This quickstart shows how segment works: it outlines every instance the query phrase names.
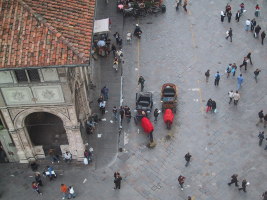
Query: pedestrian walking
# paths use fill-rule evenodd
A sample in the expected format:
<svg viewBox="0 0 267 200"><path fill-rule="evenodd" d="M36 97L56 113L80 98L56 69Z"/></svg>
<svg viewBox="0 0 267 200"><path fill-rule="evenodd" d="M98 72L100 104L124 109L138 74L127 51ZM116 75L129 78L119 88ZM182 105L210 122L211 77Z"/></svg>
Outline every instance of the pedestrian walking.
<svg viewBox="0 0 267 200"><path fill-rule="evenodd" d="M75 198L77 195L74 190L73 186L71 186L68 188L69 196L68 194L68 199Z"/></svg>
<svg viewBox="0 0 267 200"><path fill-rule="evenodd" d="M233 96L234 101L234 105L237 105L240 98L240 93L239 95L238 91L236 91Z"/></svg>
<svg viewBox="0 0 267 200"><path fill-rule="evenodd" d="M245 31L248 31L251 24L250 18L249 20L248 18L245 22Z"/></svg>
<svg viewBox="0 0 267 200"><path fill-rule="evenodd" d="M267 122L267 114L265 114L264 119L264 128L266 128Z"/></svg>
<svg viewBox="0 0 267 200"><path fill-rule="evenodd" d="M181 175L178 177L178 182L181 188L182 191L183 189L183 185L185 181L185 177Z"/></svg>
<svg viewBox="0 0 267 200"><path fill-rule="evenodd" d="M229 99L229 103L230 105L233 99L234 95L234 94L233 90L232 90L228 92Z"/></svg>
<svg viewBox="0 0 267 200"><path fill-rule="evenodd" d="M257 38L258 38L261 28L260 24L259 26L258 24L255 28L255 30L254 37Z"/></svg>
<svg viewBox="0 0 267 200"><path fill-rule="evenodd" d="M239 187L239 191L242 190L245 192L246 192L246 187L248 183L245 178L242 182L241 187L240 189Z"/></svg>
<svg viewBox="0 0 267 200"><path fill-rule="evenodd" d="M225 12L223 11L221 11L221 22L224 22Z"/></svg>
<svg viewBox="0 0 267 200"><path fill-rule="evenodd" d="M159 110L156 108L154 111L154 121L156 122L159 114Z"/></svg>
<svg viewBox="0 0 267 200"><path fill-rule="evenodd" d="M254 72L254 77L257 84L258 78L257 80L259 73L262 71L257 68Z"/></svg>
<svg viewBox="0 0 267 200"><path fill-rule="evenodd" d="M217 112L216 107L216 101L212 100L212 112L215 113Z"/></svg>
<svg viewBox="0 0 267 200"><path fill-rule="evenodd" d="M232 29L231 27L226 33L227 36L226 37L227 41L230 36L230 42L232 42L232 38L233 34Z"/></svg>
<svg viewBox="0 0 267 200"><path fill-rule="evenodd" d="M116 46L113 44L112 43L111 50L113 52L113 56L115 59L117 48L116 50Z"/></svg>
<svg viewBox="0 0 267 200"><path fill-rule="evenodd" d="M227 68L226 67L227 79L229 77L232 69L232 64L229 64Z"/></svg>
<svg viewBox="0 0 267 200"><path fill-rule="evenodd" d="M42 194L39 189L39 184L36 182L32 182L32 189L38 193L39 195L43 195Z"/></svg>
<svg viewBox="0 0 267 200"><path fill-rule="evenodd" d="M251 65L253 65L251 58L251 52L249 52L246 57L247 57L247 58L250 62Z"/></svg>
<svg viewBox="0 0 267 200"><path fill-rule="evenodd" d="M120 34L117 32L112 36L114 36L116 40L116 43L118 46L119 42Z"/></svg>
<svg viewBox="0 0 267 200"><path fill-rule="evenodd" d="M43 186L42 179L41 178L41 174L38 172L36 172L35 175L35 180L38 185L39 186Z"/></svg>
<svg viewBox="0 0 267 200"><path fill-rule="evenodd" d="M84 156L87 160L87 164L89 164L90 163L92 159L91 160L92 153L86 149L84 152Z"/></svg>
<svg viewBox="0 0 267 200"><path fill-rule="evenodd" d="M181 6L182 0L176 0L176 9L178 12L179 9L180 4Z"/></svg>
<svg viewBox="0 0 267 200"><path fill-rule="evenodd" d="M255 6L255 16L258 17L260 16L260 8L258 4Z"/></svg>
<svg viewBox="0 0 267 200"><path fill-rule="evenodd" d="M231 7L228 2L225 8L225 12L227 15L230 11L231 13Z"/></svg>
<svg viewBox="0 0 267 200"><path fill-rule="evenodd" d="M259 146L261 146L264 138L264 131L260 132L259 133L258 137L259 139Z"/></svg>
<svg viewBox="0 0 267 200"><path fill-rule="evenodd" d="M248 58L246 57L244 57L243 62L239 67L240 67L240 71L242 67L245 66L245 70L247 70L247 68Z"/></svg>
<svg viewBox="0 0 267 200"><path fill-rule="evenodd" d="M237 85L237 89L238 91L241 87L244 80L244 77L243 79L242 74L240 74L237 78L237 83L238 87Z"/></svg>
<svg viewBox="0 0 267 200"><path fill-rule="evenodd" d="M107 101L103 101L99 103L99 107L102 115L104 115L105 114L106 102Z"/></svg>
<svg viewBox="0 0 267 200"><path fill-rule="evenodd" d="M114 180L115 186L114 190L115 189L120 189L121 185L122 178L119 173L118 173L115 178Z"/></svg>
<svg viewBox="0 0 267 200"><path fill-rule="evenodd" d="M207 102L206 107L207 105L206 112L208 112L212 110L212 99L210 98Z"/></svg>
<svg viewBox="0 0 267 200"><path fill-rule="evenodd" d="M207 83L210 76L210 70L208 69L205 73L206 81Z"/></svg>
<svg viewBox="0 0 267 200"><path fill-rule="evenodd" d="M233 63L232 66L232 70L231 71L234 78L237 68L237 67L236 63Z"/></svg>
<svg viewBox="0 0 267 200"><path fill-rule="evenodd" d="M138 86L140 83L141 87L141 91L143 91L144 87L145 78L144 80L143 76L140 76L138 80Z"/></svg>
<svg viewBox="0 0 267 200"><path fill-rule="evenodd" d="M121 125L125 114L125 112L123 106L121 106L120 109L119 114L120 112Z"/></svg>
<svg viewBox="0 0 267 200"><path fill-rule="evenodd" d="M186 153L184 157L186 161L185 167L187 167L189 165L191 157L193 156L188 152L187 155Z"/></svg>
<svg viewBox="0 0 267 200"><path fill-rule="evenodd" d="M266 191L262 194L263 200L267 200L267 191Z"/></svg>
<svg viewBox="0 0 267 200"><path fill-rule="evenodd" d="M263 122L264 118L264 114L262 109L258 114L259 120L256 124L257 127L258 125L258 124Z"/></svg>
<svg viewBox="0 0 267 200"><path fill-rule="evenodd" d="M262 46L264 44L264 40L266 36L266 34L264 30L261 34L261 40Z"/></svg>
<svg viewBox="0 0 267 200"><path fill-rule="evenodd" d="M251 21L251 30L253 33L255 26L256 28L256 24L257 24L255 19L254 17Z"/></svg>
<svg viewBox="0 0 267 200"><path fill-rule="evenodd" d="M237 174L234 174L231 176L231 180L228 184L229 186L234 183L235 183L235 186L238 187L239 186L238 183L238 178L237 180L238 175Z"/></svg>
<svg viewBox="0 0 267 200"><path fill-rule="evenodd" d="M108 99L109 90L105 85L101 90L101 94L103 95L104 99L104 101L107 101Z"/></svg>
<svg viewBox="0 0 267 200"><path fill-rule="evenodd" d="M217 73L215 75L215 79L214 84L215 86L219 86L220 77L221 75L220 76L219 71L217 71Z"/></svg>
<svg viewBox="0 0 267 200"><path fill-rule="evenodd" d="M62 194L62 199L68 198L68 188L65 184L61 184L60 189L60 190Z"/></svg>
<svg viewBox="0 0 267 200"><path fill-rule="evenodd" d="M240 14L242 15L245 10L245 6L244 3L241 3L240 6Z"/></svg>
<svg viewBox="0 0 267 200"><path fill-rule="evenodd" d="M239 22L240 16L240 10L238 10L236 14L235 19L238 23Z"/></svg>
<svg viewBox="0 0 267 200"><path fill-rule="evenodd" d="M127 120L127 123L130 123L131 117L131 113L130 109L126 109L125 112L125 116Z"/></svg>
<svg viewBox="0 0 267 200"><path fill-rule="evenodd" d="M118 110L116 106L114 106L112 110L115 121L119 120L118 119Z"/></svg>
<svg viewBox="0 0 267 200"><path fill-rule="evenodd" d="M228 23L232 22L231 21L232 14L231 10L227 12Z"/></svg>
<svg viewBox="0 0 267 200"><path fill-rule="evenodd" d="M188 1L189 0L184 0L184 2L183 7L185 12L187 12L187 8L186 8Z"/></svg>

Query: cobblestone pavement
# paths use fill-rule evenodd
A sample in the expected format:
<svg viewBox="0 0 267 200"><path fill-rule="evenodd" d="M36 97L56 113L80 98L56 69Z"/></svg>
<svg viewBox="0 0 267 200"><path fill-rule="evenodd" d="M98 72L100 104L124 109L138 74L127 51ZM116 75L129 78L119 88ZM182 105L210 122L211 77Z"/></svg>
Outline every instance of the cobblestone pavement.
<svg viewBox="0 0 267 200"><path fill-rule="evenodd" d="M267 152L258 146L258 130L264 130L263 125L255 126L259 109L266 109L267 97L266 46L262 46L258 40L254 39L251 32L245 32L244 27L245 19L253 17L255 4L258 2L262 8L261 17L256 21L266 30L267 1L244 1L247 11L237 24L233 18L230 24L226 21L222 24L220 20L220 10L225 8L227 1L218 1L200 0L190 2L187 14L181 9L176 13L174 6L174 1L166 1L167 13L150 16L136 20L130 17L123 20L123 36L128 30L133 31L135 23L139 23L143 31L142 40L133 39L132 43L123 46L125 63L123 67L123 104L130 106L134 111L135 99L135 94L139 89L137 83L138 76L143 75L146 80L145 85L145 90L154 92L154 108L161 108L160 97L160 88L163 83L172 82L178 86L179 94L179 104L172 129L168 131L162 121L161 116L155 126L154 136L157 144L155 148L151 149L147 148L148 139L139 125L123 123L123 143L124 151L118 154L114 162L114 153L108 157L104 157L104 161L100 161L101 168L97 170L80 165L70 167L66 165L55 166L60 175L57 181L48 184L43 189L44 195L39 197L31 190L30 186L32 172L26 168L9 167L1 166L1 190L3 199L60 199L59 186L62 182L75 185L78 194L77 199L86 199L163 200L186 199L188 195L195 196L197 200L212 200L260 199L260 195L266 190L266 164ZM235 78L231 77L227 79L224 72L228 64L235 62L240 65L243 58L250 50L252 54L253 66L249 65L247 72L242 72L245 80L240 92L241 98L237 106L228 104L228 91L237 87ZM246 193L240 192L233 186L230 187L226 184L233 173L238 173L240 182L245 178L250 182ZM208 98L216 99L218 114L206 114L204 110ZM113 172L119 170L123 178L121 191L113 191ZM215 88L213 75L218 69L223 75L219 87ZM186 177L185 188L182 192L178 186L177 177L181 174ZM225 39L225 33L229 27L233 27L233 44ZM184 156L188 151L192 154L192 161L186 169L185 165ZM256 84L252 72L257 68L263 69ZM242 1L231 1L233 15ZM205 82L204 72L208 69L212 70L209 82ZM107 11L113 18L118 16L112 11ZM101 160L101 155L106 153L103 151L96 156ZM113 161L111 165L103 167L107 162ZM107 150L115 152L112 148L118 147L114 145ZM171 139L165 139L168 134L172 135ZM96 147L101 150L101 145ZM103 4L101 9L105 9Z"/></svg>

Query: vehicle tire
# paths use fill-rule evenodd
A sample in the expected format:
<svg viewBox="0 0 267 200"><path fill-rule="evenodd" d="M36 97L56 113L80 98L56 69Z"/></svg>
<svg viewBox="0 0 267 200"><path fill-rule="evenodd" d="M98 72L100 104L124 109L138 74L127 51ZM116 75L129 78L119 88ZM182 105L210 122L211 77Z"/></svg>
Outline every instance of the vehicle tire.
<svg viewBox="0 0 267 200"><path fill-rule="evenodd" d="M171 128L171 124L172 123L168 122L165 124L167 125L167 129L170 130Z"/></svg>

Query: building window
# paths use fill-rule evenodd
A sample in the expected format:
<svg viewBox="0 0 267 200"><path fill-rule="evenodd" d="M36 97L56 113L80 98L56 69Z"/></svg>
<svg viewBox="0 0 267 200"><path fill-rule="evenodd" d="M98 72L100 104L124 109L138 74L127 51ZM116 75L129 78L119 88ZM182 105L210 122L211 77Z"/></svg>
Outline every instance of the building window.
<svg viewBox="0 0 267 200"><path fill-rule="evenodd" d="M16 78L18 82L27 82L28 81L27 76L25 70L15 70L15 72Z"/></svg>
<svg viewBox="0 0 267 200"><path fill-rule="evenodd" d="M18 82L18 83L25 82L40 82L40 77L37 69L30 69L28 70L14 70L16 78Z"/></svg>
<svg viewBox="0 0 267 200"><path fill-rule="evenodd" d="M31 70L26 70L28 74L30 81L36 82L40 82L40 79L39 74L37 69L29 69Z"/></svg>

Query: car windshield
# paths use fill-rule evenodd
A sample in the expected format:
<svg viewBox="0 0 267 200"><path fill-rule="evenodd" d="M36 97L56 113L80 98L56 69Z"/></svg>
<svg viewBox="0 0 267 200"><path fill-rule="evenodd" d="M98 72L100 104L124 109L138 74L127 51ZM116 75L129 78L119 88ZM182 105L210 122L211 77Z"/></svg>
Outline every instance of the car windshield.
<svg viewBox="0 0 267 200"><path fill-rule="evenodd" d="M167 86L163 91L163 96L166 97L174 97L175 96L175 92L174 88Z"/></svg>

